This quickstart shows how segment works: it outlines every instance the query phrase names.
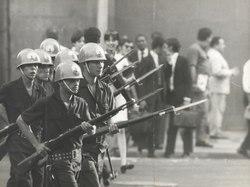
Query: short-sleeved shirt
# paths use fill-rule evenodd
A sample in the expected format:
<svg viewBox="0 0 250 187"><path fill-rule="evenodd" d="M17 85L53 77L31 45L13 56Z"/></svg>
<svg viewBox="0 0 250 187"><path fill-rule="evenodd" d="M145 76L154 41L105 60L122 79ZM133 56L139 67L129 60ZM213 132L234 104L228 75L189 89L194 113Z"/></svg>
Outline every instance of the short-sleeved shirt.
<svg viewBox="0 0 250 187"><path fill-rule="evenodd" d="M74 127L81 124L81 122L85 121L89 121L91 118L88 109L88 105L83 99L76 96L72 96L70 100L69 108L67 109L60 97L59 91L55 91L52 95L45 98L43 98L38 101L31 107L21 114L21 116L25 123L29 124L35 121L40 119L44 119L45 123L43 123L44 134L45 140L49 140L57 137L61 134ZM58 152L66 152L82 147L82 135L77 137L73 137L57 147Z"/></svg>
<svg viewBox="0 0 250 187"><path fill-rule="evenodd" d="M197 74L201 74L210 75L211 71L211 67L209 62L208 59L207 51L202 48L198 43L196 43L192 45L191 46L188 50L187 58L190 65L191 66L195 66Z"/></svg>
<svg viewBox="0 0 250 187"><path fill-rule="evenodd" d="M24 85L22 78L20 78L7 84L3 86L0 90L0 103L5 107L7 114L9 122L10 123L14 123L19 115L32 105L35 101L42 97L45 97L45 90L38 84L34 82L34 83L31 97L28 93ZM34 151L34 150L31 144L21 135L20 137L20 133L15 133L10 136L9 137L7 142L8 146L8 150L11 152L21 152L30 153ZM34 128L36 127L32 128L32 129L35 135L36 135L40 134L41 128ZM39 123L41 122L36 122Z"/></svg>
<svg viewBox="0 0 250 187"><path fill-rule="evenodd" d="M91 117L91 118L95 118L100 115L104 114L114 109L115 105L114 104L114 97L110 87L105 83L99 80L97 80L96 85L96 91L95 95L93 94L89 88L88 81L87 83L86 79L82 79L80 83L80 87L79 89L78 96L83 98L88 104ZM93 152L104 151L105 147L105 142L101 140L98 144L96 138L91 138L86 141L83 141L83 151L88 152ZM106 123L101 123L99 124L94 124L98 127L106 125L104 124Z"/></svg>

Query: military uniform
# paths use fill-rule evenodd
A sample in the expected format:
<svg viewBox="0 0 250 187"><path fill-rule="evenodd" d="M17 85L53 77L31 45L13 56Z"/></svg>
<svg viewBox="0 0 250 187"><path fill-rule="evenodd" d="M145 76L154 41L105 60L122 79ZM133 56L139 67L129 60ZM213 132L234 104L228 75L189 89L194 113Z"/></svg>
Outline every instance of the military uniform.
<svg viewBox="0 0 250 187"><path fill-rule="evenodd" d="M88 187L95 187L99 186L99 180L103 167L103 162L107 145L105 141L105 136L100 136L102 137L92 138L83 142L82 152L83 156L82 167L81 171L80 184L81 187L85 186ZM91 117L94 118L99 115L105 114L106 113L114 108L114 99L113 94L109 86L101 81L97 80L96 85L96 91L94 95L88 85L88 82L84 79L80 81L80 86L78 94L81 97L85 99L88 104ZM107 124L101 123L100 124L96 124L97 128Z"/></svg>
<svg viewBox="0 0 250 187"><path fill-rule="evenodd" d="M64 104L60 97L59 91L55 91L51 96L41 99L30 108L20 115L26 124L30 124L38 119L44 118L45 122L43 125L43 132L45 136L45 140L49 140L57 137L61 134L74 127L81 124L84 121L90 121L90 116L88 110L88 105L83 99L76 96L71 96L69 107L68 110ZM52 167L52 171L54 175L56 180L60 187L77 187L76 175L80 168L81 160L81 156L82 136L74 137L66 141L61 145L57 147L56 151L49 155L49 159L51 163Z"/></svg>
<svg viewBox="0 0 250 187"><path fill-rule="evenodd" d="M36 150L32 146L24 137L20 131L17 133L15 133L9 136L6 143L8 149L10 162L11 164L10 178L8 181L7 186L10 187L22 184L22 186L32 186L31 173L33 180L33 186L38 186L36 187L42 186L43 178L43 172L41 168L33 168L31 172L27 174L23 175L17 174L15 170L18 163L34 152ZM0 103L2 103L6 109L7 115L8 115L8 119L10 123L14 123L19 115L26 109L32 105L36 100L44 96L45 94L44 90L38 85L34 83L31 97L28 93L24 85L22 78L11 82L3 86L0 90ZM38 137L40 136L40 130L42 129L36 128L31 128Z"/></svg>

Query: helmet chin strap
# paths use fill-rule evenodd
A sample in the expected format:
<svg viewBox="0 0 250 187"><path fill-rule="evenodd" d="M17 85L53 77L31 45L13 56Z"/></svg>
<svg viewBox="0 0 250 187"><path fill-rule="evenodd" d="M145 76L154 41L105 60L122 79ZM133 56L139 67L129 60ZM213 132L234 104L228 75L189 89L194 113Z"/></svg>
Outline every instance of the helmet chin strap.
<svg viewBox="0 0 250 187"><path fill-rule="evenodd" d="M21 67L19 69L23 76L24 75L28 80L32 81L33 79L27 76L23 71Z"/></svg>
<svg viewBox="0 0 250 187"><path fill-rule="evenodd" d="M69 91L73 94L75 94L75 93L67 84L64 80L62 81L63 83Z"/></svg>
<svg viewBox="0 0 250 187"><path fill-rule="evenodd" d="M87 63L86 61L85 66L87 71L90 75L90 71Z"/></svg>

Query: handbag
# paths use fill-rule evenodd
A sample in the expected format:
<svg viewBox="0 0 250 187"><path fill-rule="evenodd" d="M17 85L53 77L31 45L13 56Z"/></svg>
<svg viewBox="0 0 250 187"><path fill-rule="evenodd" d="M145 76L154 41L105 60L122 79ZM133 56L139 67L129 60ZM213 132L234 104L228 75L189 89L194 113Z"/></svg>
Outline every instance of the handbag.
<svg viewBox="0 0 250 187"><path fill-rule="evenodd" d="M175 126L182 128L196 128L197 126L197 125L199 114L197 111L189 110L183 110L179 112L178 112L175 117Z"/></svg>

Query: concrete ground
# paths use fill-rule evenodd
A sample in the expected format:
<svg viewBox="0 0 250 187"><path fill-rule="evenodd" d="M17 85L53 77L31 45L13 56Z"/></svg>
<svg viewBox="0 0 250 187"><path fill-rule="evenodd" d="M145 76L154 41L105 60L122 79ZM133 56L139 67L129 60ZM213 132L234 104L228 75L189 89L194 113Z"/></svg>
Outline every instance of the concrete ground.
<svg viewBox="0 0 250 187"><path fill-rule="evenodd" d="M112 182L111 187L124 187L128 186L133 187L156 187L160 186L169 187L250 187L250 160L243 157L235 152L246 134L243 132L226 132L226 135L230 138L221 140L211 140L211 142L214 146L214 148L206 148L194 147L194 153L188 158L181 158L182 147L182 143L179 137L178 138L176 150L176 155L172 158L168 159L163 157L164 150L156 150L156 158L146 158L146 149L140 157L135 147L129 147L128 158L128 162L135 164L135 168L126 172L126 174L119 173L117 178ZM5 186L8 177L9 167L8 157L0 162L0 187ZM112 157L114 168L119 171L120 161L119 157Z"/></svg>

